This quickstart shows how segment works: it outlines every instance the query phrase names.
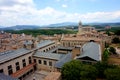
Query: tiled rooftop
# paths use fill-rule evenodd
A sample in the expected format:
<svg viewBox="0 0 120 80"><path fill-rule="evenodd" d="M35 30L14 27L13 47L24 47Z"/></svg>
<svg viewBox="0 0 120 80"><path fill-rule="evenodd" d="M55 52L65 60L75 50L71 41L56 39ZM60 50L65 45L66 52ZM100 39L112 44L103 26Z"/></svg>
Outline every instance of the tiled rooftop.
<svg viewBox="0 0 120 80"><path fill-rule="evenodd" d="M40 52L39 51L37 52L32 56L38 57L51 59L58 60L59 60L66 54L60 54L52 53Z"/></svg>
<svg viewBox="0 0 120 80"><path fill-rule="evenodd" d="M10 60L23 55L29 53L31 50L28 50L24 48L21 48L21 49L9 51L0 53L0 63L2 63L6 61ZM49 44L54 43L53 41L47 40L45 41L43 41L38 44L37 48L39 48L45 46ZM31 49L33 50L35 49Z"/></svg>
<svg viewBox="0 0 120 80"><path fill-rule="evenodd" d="M99 44L93 42L89 42L87 43L82 46L82 50L80 51L82 51L80 55L81 56L75 57L78 58L89 57L97 61L101 61L101 48Z"/></svg>
<svg viewBox="0 0 120 80"><path fill-rule="evenodd" d="M58 68L62 68L63 65L67 62L68 62L72 60L72 53L69 53L67 54L58 61L56 63L54 66Z"/></svg>
<svg viewBox="0 0 120 80"><path fill-rule="evenodd" d="M3 53L0 53L0 63L3 63L4 62L15 58L25 54L28 52L29 52L29 50L22 48L17 50L12 51L8 51Z"/></svg>

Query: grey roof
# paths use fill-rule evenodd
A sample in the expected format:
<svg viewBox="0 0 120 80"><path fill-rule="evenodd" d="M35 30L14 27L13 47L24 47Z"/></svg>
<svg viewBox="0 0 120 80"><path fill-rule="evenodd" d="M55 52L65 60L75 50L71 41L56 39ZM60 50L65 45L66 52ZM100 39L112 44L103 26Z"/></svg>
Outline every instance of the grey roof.
<svg viewBox="0 0 120 80"><path fill-rule="evenodd" d="M37 52L32 56L45 58L52 59L59 60L66 54L62 54L52 53L40 52L39 51Z"/></svg>
<svg viewBox="0 0 120 80"><path fill-rule="evenodd" d="M49 40L43 40L45 41L41 41L37 46L37 48L42 47L44 47L46 45L51 44L56 42Z"/></svg>
<svg viewBox="0 0 120 80"><path fill-rule="evenodd" d="M101 61L101 49L100 45L94 42L89 42L85 44L84 44L81 49L81 53L80 56L75 57L78 58L88 57L97 61Z"/></svg>
<svg viewBox="0 0 120 80"><path fill-rule="evenodd" d="M52 49L46 52L51 53L57 50L59 48L57 47L56 47Z"/></svg>
<svg viewBox="0 0 120 80"><path fill-rule="evenodd" d="M72 50L73 48L74 47L69 47L57 46L57 47L48 51L48 53L51 53L57 50L58 49L63 49Z"/></svg>
<svg viewBox="0 0 120 80"><path fill-rule="evenodd" d="M29 53L31 51L36 49L36 48L31 50L28 50L24 48L20 48L22 49L13 50L0 53L0 63L2 63L6 61L10 60L23 55ZM55 42L48 40L44 40L46 41L42 41L39 43L37 48L38 48L45 46L49 44L53 43Z"/></svg>
<svg viewBox="0 0 120 80"><path fill-rule="evenodd" d="M72 53L67 53L69 54L66 54L63 58L56 62L55 67L58 68L62 68L63 65L67 62L71 61L72 59Z"/></svg>
<svg viewBox="0 0 120 80"><path fill-rule="evenodd" d="M4 62L15 58L25 54L29 52L29 50L23 48L16 50L12 51L8 51L3 53L0 53L0 63L3 63Z"/></svg>
<svg viewBox="0 0 120 80"><path fill-rule="evenodd" d="M11 76L6 75L2 73L0 73L0 80L19 80L19 79L11 77Z"/></svg>

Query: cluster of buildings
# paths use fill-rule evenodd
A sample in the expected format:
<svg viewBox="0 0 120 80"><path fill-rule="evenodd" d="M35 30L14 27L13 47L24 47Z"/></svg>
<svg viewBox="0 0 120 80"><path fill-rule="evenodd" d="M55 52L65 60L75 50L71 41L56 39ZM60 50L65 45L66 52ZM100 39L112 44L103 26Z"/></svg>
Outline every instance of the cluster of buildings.
<svg viewBox="0 0 120 80"><path fill-rule="evenodd" d="M0 52L3 52L11 50L16 50L23 47L25 41L31 40L35 40L34 39L31 35L25 35L24 33L22 34L15 34L7 33L3 31L1 31L0 34Z"/></svg>
<svg viewBox="0 0 120 80"><path fill-rule="evenodd" d="M85 63L95 63L102 60L101 57L104 46L104 42L106 41L110 41L110 37L103 33L98 32L92 27L82 27L82 23L80 22L79 21L78 33L76 34L69 34L63 35L65 34L50 36L39 36L35 39L31 36L25 36L24 34L15 36L14 38L14 34L8 34L8 36L6 37L2 36L2 37L0 36L2 38L0 42L1 47L0 58L0 78L2 72L2 76L8 75L12 76L15 80L19 79L20 80L24 80L24 78L33 72L37 70L39 71L42 70L50 72L53 74L55 72L60 72L62 67L65 63L70 61L74 59L77 59ZM13 48L11 45L11 44L16 45L16 47L14 50ZM48 77L44 79L46 80L50 80L50 77ZM9 47L7 49L7 46L11 46ZM0 34L1 36L3 33ZM7 79L9 80L11 78ZM58 80L60 79L55 79Z"/></svg>

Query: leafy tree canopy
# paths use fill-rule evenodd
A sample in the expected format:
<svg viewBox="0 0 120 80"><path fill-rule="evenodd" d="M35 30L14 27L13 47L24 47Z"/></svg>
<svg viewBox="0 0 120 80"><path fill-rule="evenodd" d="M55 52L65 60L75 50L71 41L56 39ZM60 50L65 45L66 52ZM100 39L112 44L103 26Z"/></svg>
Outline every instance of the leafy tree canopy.
<svg viewBox="0 0 120 80"><path fill-rule="evenodd" d="M82 64L80 61L76 60L72 60L72 61L65 64L62 68L62 76L63 80L96 80L97 75L97 71L96 67L95 67L91 65Z"/></svg>
<svg viewBox="0 0 120 80"><path fill-rule="evenodd" d="M48 35L61 34L72 34L77 32L75 31L69 30L55 29L39 29L35 30L21 30L17 31L11 30L5 32L8 32L18 34L22 34L23 33L35 36L40 35Z"/></svg>
<svg viewBox="0 0 120 80"><path fill-rule="evenodd" d="M112 54L116 54L116 49L114 47L110 47L109 50Z"/></svg>
<svg viewBox="0 0 120 80"><path fill-rule="evenodd" d="M107 62L108 61L109 53L108 49L105 49L103 53L102 59L103 58L102 60L105 62Z"/></svg>
<svg viewBox="0 0 120 80"><path fill-rule="evenodd" d="M104 72L107 79L108 80L120 80L120 68L111 68L113 69L110 68L108 69L106 69L105 72Z"/></svg>
<svg viewBox="0 0 120 80"><path fill-rule="evenodd" d="M96 68L94 66L90 65L86 65L82 66L82 68L80 74L81 75L80 80L96 80L96 79L98 72Z"/></svg>
<svg viewBox="0 0 120 80"><path fill-rule="evenodd" d="M63 80L76 80L80 79L80 73L82 65L83 64L79 61L77 60L73 60L65 64L64 65L62 68L62 74Z"/></svg>
<svg viewBox="0 0 120 80"><path fill-rule="evenodd" d="M105 76L104 71L109 68L119 68L115 65L111 65L106 62L98 62L95 64L94 65L98 71L98 77L101 78L105 78Z"/></svg>
<svg viewBox="0 0 120 80"><path fill-rule="evenodd" d="M112 43L116 43L114 44L120 43L120 39L117 37L116 37L112 39Z"/></svg>

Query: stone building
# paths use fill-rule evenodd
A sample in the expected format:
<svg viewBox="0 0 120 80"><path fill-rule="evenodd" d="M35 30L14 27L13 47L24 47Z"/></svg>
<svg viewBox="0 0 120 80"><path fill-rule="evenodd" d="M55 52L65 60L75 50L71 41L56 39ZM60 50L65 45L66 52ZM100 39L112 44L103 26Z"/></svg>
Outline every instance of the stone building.
<svg viewBox="0 0 120 80"><path fill-rule="evenodd" d="M95 28L90 26L88 26L82 27L82 22L80 20L78 27L78 31L77 35L80 35L85 33L86 32L97 32Z"/></svg>
<svg viewBox="0 0 120 80"><path fill-rule="evenodd" d="M20 48L24 48L23 47L25 41L30 40L32 41L34 39L31 35L19 34L18 34L4 33L6 32L0 34L0 52L3 52L11 50L16 50Z"/></svg>
<svg viewBox="0 0 120 80"><path fill-rule="evenodd" d="M33 57L36 61L37 65L36 66L38 70L42 70L51 71L49 72L54 71L55 71L55 66L54 68L55 63L61 59L64 55L62 54L51 53L43 52L38 52L34 54Z"/></svg>
<svg viewBox="0 0 120 80"><path fill-rule="evenodd" d="M58 67L59 68L61 68L63 65L65 63L71 60L72 60L72 53L71 55L72 51L72 48L68 48L56 46L57 47L55 47L52 49L48 51L45 52L41 51L43 52L39 51L38 51L33 55L33 59L36 60L36 66L38 70L43 70L51 72L54 71L59 71Z"/></svg>
<svg viewBox="0 0 120 80"><path fill-rule="evenodd" d="M63 35L61 39L60 44L61 46L70 47L74 47L78 45L81 46L86 43L90 41L93 41L99 43L102 48L101 48L103 52L105 42L110 43L111 42L111 38L113 37L107 35L102 32L97 32L97 30L93 27L88 26L82 27L82 24L80 20L78 28L78 33L76 34L71 36L67 36Z"/></svg>
<svg viewBox="0 0 120 80"><path fill-rule="evenodd" d="M27 75L31 73L32 72L37 69L36 65L36 61L37 60L33 59L33 54L37 51L45 52L55 47L56 46L55 42L47 40L48 41L43 41L39 43L38 44L37 46L31 49L32 48L26 48L28 49L24 48L18 49L17 50L13 50L5 52L0 53L0 73L3 73L7 75L10 75L15 78L19 78L21 80Z"/></svg>
<svg viewBox="0 0 120 80"><path fill-rule="evenodd" d="M56 35L50 38L51 37L45 37L41 36L37 38L39 38L38 41L33 38L30 36L25 36L23 33L22 36L18 35L14 35L12 39L10 38L6 38L1 40L1 44L2 46L4 45L11 44L11 45L15 43L17 45L15 47L20 45L21 44L23 46L15 49L8 49L2 50L4 51L0 53L0 73L3 73L7 75L10 75L15 78L19 78L20 80L25 79L23 78L36 70L43 70L51 72L61 71L62 66L67 62L71 61L73 59L77 59L83 62L94 63L100 61L101 61L101 57L102 51L104 47L104 42L108 40L110 38L106 35L101 34L103 33L99 33L92 27L87 27L83 28L81 22L79 22L78 33L76 34L69 34L63 35L65 34L60 35ZM10 45L7 46L11 47ZM6 48L5 46L4 48Z"/></svg>
<svg viewBox="0 0 120 80"><path fill-rule="evenodd" d="M83 58L88 60L88 59L92 60L96 59L96 58L95 54L97 57L101 57L101 55L97 55L100 52L93 53L91 52L92 53L92 57L90 56L89 52L85 52L88 51L85 47L86 45L87 49L91 50L91 48L93 49L93 47L91 47L90 46L95 46L93 45L98 43L96 43L90 42L85 44L82 46L68 47L62 46L58 46L55 41L45 40L38 43L33 42L35 43L34 44L30 41L24 42L25 46L26 47L15 50L13 50L6 52L0 54L0 73L3 73L7 75L10 75L15 78L19 78L21 80L25 77L31 73L35 70L43 70L51 72L61 71L62 66L67 62L71 61L73 59L78 59L84 61ZM96 50L100 50L100 44L99 47L95 47ZM83 49L84 55L86 55L88 56L83 56L82 49ZM97 60L95 61L99 61L101 60ZM91 44L89 45L86 44ZM37 46L32 46L35 45ZM94 52L94 50L92 51ZM84 49L85 48L85 50Z"/></svg>

